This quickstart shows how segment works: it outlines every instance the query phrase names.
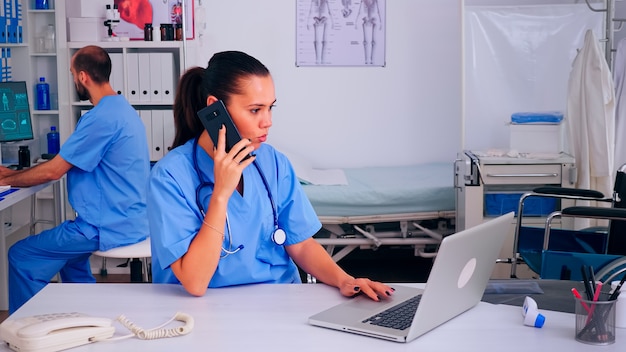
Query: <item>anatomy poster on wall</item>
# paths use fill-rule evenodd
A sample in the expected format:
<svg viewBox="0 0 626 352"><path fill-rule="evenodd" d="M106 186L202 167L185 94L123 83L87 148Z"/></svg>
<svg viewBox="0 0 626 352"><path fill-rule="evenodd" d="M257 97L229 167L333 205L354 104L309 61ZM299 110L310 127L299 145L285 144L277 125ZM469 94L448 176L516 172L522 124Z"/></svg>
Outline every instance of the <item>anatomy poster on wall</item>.
<svg viewBox="0 0 626 352"><path fill-rule="evenodd" d="M193 39L194 35L193 10L194 0L184 0L184 17L183 14L183 0L114 0L114 4L118 6L121 21L114 29L115 35L132 39L144 40L144 27L146 23L152 23L154 30L154 36L160 36L159 28L161 24L180 24L185 18L185 30L187 39Z"/></svg>
<svg viewBox="0 0 626 352"><path fill-rule="evenodd" d="M380 67L385 66L385 0L297 0L296 13L296 66L373 66Z"/></svg>

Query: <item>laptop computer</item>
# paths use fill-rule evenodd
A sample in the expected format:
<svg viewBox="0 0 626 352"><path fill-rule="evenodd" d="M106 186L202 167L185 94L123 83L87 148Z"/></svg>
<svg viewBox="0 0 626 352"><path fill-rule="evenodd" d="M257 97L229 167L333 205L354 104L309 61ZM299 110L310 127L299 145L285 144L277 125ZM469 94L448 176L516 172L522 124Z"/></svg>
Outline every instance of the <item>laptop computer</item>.
<svg viewBox="0 0 626 352"><path fill-rule="evenodd" d="M363 295L359 295L349 300L310 317L308 322L312 325L399 342L409 342L475 306L481 299L506 237L510 234L514 215L512 212L476 226L445 237L442 241L424 290L400 285L391 285L395 290L391 298L383 299L378 303ZM414 297L418 297L419 305L413 307L404 326L386 327L389 319L381 316L381 312L386 311L409 301Z"/></svg>

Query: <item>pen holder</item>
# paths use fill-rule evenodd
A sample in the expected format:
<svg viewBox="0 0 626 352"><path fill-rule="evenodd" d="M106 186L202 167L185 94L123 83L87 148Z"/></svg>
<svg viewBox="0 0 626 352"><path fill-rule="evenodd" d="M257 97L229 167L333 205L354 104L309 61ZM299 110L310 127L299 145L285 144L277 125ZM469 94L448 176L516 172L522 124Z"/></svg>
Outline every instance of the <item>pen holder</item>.
<svg viewBox="0 0 626 352"><path fill-rule="evenodd" d="M609 295L602 293L597 301L582 299L575 299L575 317L576 321L575 328L575 339L580 342L595 345L607 345L615 342L615 314L616 300L608 300Z"/></svg>

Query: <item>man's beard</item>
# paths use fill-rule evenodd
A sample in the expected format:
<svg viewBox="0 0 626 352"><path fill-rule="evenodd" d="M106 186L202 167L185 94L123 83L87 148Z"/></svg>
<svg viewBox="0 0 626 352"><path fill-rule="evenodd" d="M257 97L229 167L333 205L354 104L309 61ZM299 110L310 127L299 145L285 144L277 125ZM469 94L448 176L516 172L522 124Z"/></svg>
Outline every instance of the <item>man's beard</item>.
<svg viewBox="0 0 626 352"><path fill-rule="evenodd" d="M78 95L79 100L82 101L90 100L90 96L89 92L82 84L78 83L76 83L75 86L76 91Z"/></svg>

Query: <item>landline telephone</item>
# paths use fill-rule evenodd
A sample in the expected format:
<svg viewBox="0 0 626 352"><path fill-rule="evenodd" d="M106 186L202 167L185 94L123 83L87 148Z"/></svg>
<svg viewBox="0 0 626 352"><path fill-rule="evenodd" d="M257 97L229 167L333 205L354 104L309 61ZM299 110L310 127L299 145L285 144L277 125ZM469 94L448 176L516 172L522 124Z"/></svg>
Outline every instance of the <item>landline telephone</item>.
<svg viewBox="0 0 626 352"><path fill-rule="evenodd" d="M33 352L50 352L66 349L112 337L115 331L111 319L90 316L79 313L56 313L35 316L12 320L5 320L0 326L0 338L5 341L9 348L22 352L28 351Z"/></svg>
<svg viewBox="0 0 626 352"><path fill-rule="evenodd" d="M194 321L192 317L180 312L167 322L153 329L145 330L132 323L123 315L119 316L116 320L133 333L128 335L114 338L115 328L111 319L91 316L80 313L73 312L71 313L60 313L46 314L17 319L8 319L0 324L0 339L4 341L10 349L21 352L54 352L90 343L101 341L111 341L135 336L141 339L153 339L178 336L187 334L193 329ZM168 329L161 328L174 320L182 321L186 325Z"/></svg>

